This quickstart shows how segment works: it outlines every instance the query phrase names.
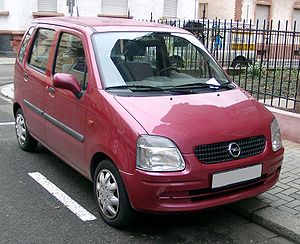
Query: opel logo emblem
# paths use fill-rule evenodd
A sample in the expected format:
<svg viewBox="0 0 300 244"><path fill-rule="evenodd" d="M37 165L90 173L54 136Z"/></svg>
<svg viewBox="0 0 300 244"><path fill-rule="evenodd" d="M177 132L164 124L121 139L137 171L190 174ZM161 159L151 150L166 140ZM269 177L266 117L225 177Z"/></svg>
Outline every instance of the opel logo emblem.
<svg viewBox="0 0 300 244"><path fill-rule="evenodd" d="M231 156L233 156L235 158L239 157L241 152L241 150L238 144L234 142L232 143L230 143L228 147L228 150Z"/></svg>

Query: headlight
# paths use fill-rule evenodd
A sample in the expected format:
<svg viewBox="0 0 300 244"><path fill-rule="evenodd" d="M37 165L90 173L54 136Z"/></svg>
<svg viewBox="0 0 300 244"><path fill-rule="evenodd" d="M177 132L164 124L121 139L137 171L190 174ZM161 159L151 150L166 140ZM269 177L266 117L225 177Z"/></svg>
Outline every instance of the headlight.
<svg viewBox="0 0 300 244"><path fill-rule="evenodd" d="M282 143L280 129L278 123L276 119L274 119L271 124L271 136L272 146L272 150L275 152L282 148Z"/></svg>
<svg viewBox="0 0 300 244"><path fill-rule="evenodd" d="M181 154L174 143L167 138L158 136L143 135L138 138L137 143L136 168L148 171L160 171L158 172L167 171L180 171L185 169L185 163L183 159Z"/></svg>

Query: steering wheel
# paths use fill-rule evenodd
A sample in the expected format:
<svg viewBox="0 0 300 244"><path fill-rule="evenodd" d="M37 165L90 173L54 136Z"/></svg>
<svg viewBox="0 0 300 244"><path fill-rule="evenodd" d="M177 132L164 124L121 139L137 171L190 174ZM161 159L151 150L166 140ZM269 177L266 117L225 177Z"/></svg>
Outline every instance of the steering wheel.
<svg viewBox="0 0 300 244"><path fill-rule="evenodd" d="M162 69L158 72L160 76L161 74L162 73L166 71L169 71L174 70L179 73L180 73L180 70L178 68L170 66L169 66L167 67L166 67Z"/></svg>

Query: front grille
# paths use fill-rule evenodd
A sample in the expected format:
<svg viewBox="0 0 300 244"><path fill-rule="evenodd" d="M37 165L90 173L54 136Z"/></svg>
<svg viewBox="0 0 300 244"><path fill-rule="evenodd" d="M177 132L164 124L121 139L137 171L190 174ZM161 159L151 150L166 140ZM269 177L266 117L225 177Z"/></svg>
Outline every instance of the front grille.
<svg viewBox="0 0 300 244"><path fill-rule="evenodd" d="M258 136L254 137L248 138L218 143L204 145L200 145L194 148L194 152L196 156L201 162L209 164L230 161L257 155L263 152L265 147L266 141L264 136ZM240 148L240 155L237 157L232 156L229 151L229 145L232 143L236 143Z"/></svg>

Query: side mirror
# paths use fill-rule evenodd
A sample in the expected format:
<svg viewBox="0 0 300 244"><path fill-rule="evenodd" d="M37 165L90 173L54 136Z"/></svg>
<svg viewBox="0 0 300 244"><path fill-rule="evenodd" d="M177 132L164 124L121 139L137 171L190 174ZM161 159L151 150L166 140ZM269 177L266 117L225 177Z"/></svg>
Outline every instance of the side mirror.
<svg viewBox="0 0 300 244"><path fill-rule="evenodd" d="M77 98L80 98L82 95L83 94L80 86L77 80L73 75L64 73L56 73L54 76L53 82L53 86L59 88L71 91Z"/></svg>

